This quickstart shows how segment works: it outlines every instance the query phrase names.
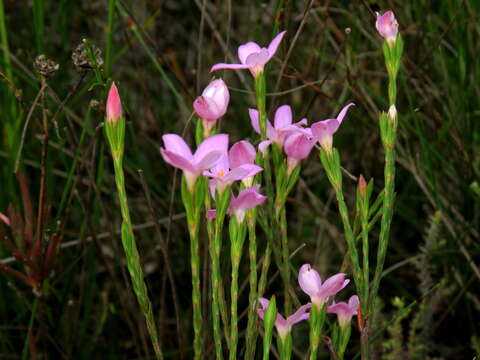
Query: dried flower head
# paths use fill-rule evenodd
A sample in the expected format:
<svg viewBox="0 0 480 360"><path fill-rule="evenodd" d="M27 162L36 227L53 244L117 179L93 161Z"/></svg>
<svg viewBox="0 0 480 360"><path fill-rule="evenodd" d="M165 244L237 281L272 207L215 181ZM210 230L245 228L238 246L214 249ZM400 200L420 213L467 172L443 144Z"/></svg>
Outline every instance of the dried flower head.
<svg viewBox="0 0 480 360"><path fill-rule="evenodd" d="M45 77L49 77L54 75L59 69L59 64L52 60L48 58L43 54L41 54L35 58L34 64L36 69L38 73Z"/></svg>

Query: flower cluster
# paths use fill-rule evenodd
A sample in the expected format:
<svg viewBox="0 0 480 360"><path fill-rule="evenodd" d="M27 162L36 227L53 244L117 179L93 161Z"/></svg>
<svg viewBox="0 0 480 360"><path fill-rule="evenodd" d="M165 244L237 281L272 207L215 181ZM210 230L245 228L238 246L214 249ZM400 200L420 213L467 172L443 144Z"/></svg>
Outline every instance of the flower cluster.
<svg viewBox="0 0 480 360"><path fill-rule="evenodd" d="M312 306L316 306L320 309L325 305L339 292L349 284L350 280L345 278L346 274L340 273L333 275L322 283L320 276L317 271L308 264L301 265L298 277L298 282L300 287L310 298L311 302L301 306L295 313L286 318L278 314L275 322L275 326L280 337L283 339L289 334L293 325L310 318L309 310ZM353 316L356 315L359 308L359 299L357 295L353 295L348 302L341 302L337 303L333 301L327 308L327 312L337 315L340 327L343 328L349 324ZM259 300L261 307L256 310L262 320L264 317L264 313L269 304L269 300L260 297Z"/></svg>

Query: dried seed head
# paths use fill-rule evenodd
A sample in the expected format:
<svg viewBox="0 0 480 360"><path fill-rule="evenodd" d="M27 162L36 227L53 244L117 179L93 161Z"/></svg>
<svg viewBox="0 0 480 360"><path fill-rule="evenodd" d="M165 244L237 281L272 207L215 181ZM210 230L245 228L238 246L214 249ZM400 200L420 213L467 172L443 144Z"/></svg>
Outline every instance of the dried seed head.
<svg viewBox="0 0 480 360"><path fill-rule="evenodd" d="M38 73L45 77L49 77L54 75L59 69L59 64L52 60L47 58L43 53L35 58L34 64L36 69Z"/></svg>
<svg viewBox="0 0 480 360"><path fill-rule="evenodd" d="M84 42L81 42L75 49L72 53L72 60L75 67L78 72L85 72L93 69L94 65L88 54L87 48ZM95 57L96 64L99 68L103 68L104 63L101 50L93 44L89 43Z"/></svg>

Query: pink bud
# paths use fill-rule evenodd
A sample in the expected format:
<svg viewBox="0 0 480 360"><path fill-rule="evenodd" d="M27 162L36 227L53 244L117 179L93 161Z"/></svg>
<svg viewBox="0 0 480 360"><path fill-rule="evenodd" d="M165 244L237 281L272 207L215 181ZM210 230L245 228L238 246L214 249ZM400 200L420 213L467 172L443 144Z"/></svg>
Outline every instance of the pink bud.
<svg viewBox="0 0 480 360"><path fill-rule="evenodd" d="M113 124L117 122L122 115L122 106L118 90L114 82L113 81L108 95L106 111L107 117L107 121Z"/></svg>
<svg viewBox="0 0 480 360"><path fill-rule="evenodd" d="M377 30L381 36L385 38L389 43L394 43L396 40L398 32L398 24L392 11L387 11L382 15L378 12L376 12L377 18L376 22L376 26Z"/></svg>
<svg viewBox="0 0 480 360"><path fill-rule="evenodd" d="M222 79L216 79L211 82L204 90L201 95L194 101L193 105L194 109L198 116L204 120L204 126L211 128L219 118L220 118L226 113L229 102L230 96L228 88Z"/></svg>

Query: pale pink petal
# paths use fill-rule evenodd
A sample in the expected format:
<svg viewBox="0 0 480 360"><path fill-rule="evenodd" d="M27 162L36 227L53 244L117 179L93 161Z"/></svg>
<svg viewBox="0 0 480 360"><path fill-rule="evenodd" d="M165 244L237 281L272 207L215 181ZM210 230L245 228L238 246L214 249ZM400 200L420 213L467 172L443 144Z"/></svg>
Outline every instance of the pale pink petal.
<svg viewBox="0 0 480 360"><path fill-rule="evenodd" d="M2 221L6 225L10 227L11 224L9 218L7 216L0 212L0 221Z"/></svg>
<svg viewBox="0 0 480 360"><path fill-rule="evenodd" d="M303 120L298 121L298 122L293 124L293 125L300 126L307 126L308 124L308 122L306 118L301 119Z"/></svg>
<svg viewBox="0 0 480 360"><path fill-rule="evenodd" d="M165 145L165 149L189 160L193 159L192 153L189 147L186 143L183 138L176 134L166 134L161 137Z"/></svg>
<svg viewBox="0 0 480 360"><path fill-rule="evenodd" d="M313 134L316 139L325 150L331 148L333 140L333 135L337 130L339 126L339 122L335 119L327 119L329 120L320 121L313 124L311 128Z"/></svg>
<svg viewBox="0 0 480 360"><path fill-rule="evenodd" d="M259 186L260 185L256 185L249 188L242 190L239 194L237 198L233 197L230 204L229 211L230 214L238 212L244 212L249 209L255 207L259 205L265 201L267 197L259 193L258 194Z"/></svg>
<svg viewBox="0 0 480 360"><path fill-rule="evenodd" d="M252 164L243 164L238 167L233 169L227 174L223 180L224 182L228 183L232 183L235 181L243 180L243 179L252 177L263 170L263 168L259 166Z"/></svg>
<svg viewBox="0 0 480 360"><path fill-rule="evenodd" d="M224 154L224 152L218 151L214 151L207 153L204 157L200 159L200 161L195 163L196 172L199 173L206 169L212 168L221 159Z"/></svg>
<svg viewBox="0 0 480 360"><path fill-rule="evenodd" d="M287 31L282 31L272 40L268 47L269 59L269 60L273 57L276 52L281 41L286 32Z"/></svg>
<svg viewBox="0 0 480 360"><path fill-rule="evenodd" d="M229 158L227 153L223 153L219 161L211 168L213 174L215 174L214 176L220 175L218 176L222 177L225 176L230 170L230 165ZM209 176L211 175L207 175L205 176Z"/></svg>
<svg viewBox="0 0 480 360"><path fill-rule="evenodd" d="M323 284L321 288L319 293L317 294L319 297L326 298L333 296L338 292L344 288L349 282L349 280L345 278L346 274L342 273L338 273L327 279Z"/></svg>
<svg viewBox="0 0 480 360"><path fill-rule="evenodd" d="M340 112L337 117L337 122L338 120L339 126L341 124L343 119L348 111L350 107L355 105L354 103L350 103L344 107Z"/></svg>
<svg viewBox="0 0 480 360"><path fill-rule="evenodd" d="M267 118L266 123L266 137L275 142L279 142L280 140L279 134L272 125L270 121Z"/></svg>
<svg viewBox="0 0 480 360"><path fill-rule="evenodd" d="M359 297L356 295L352 295L354 296L351 296L348 302L348 305L353 312L355 316L356 315L358 311L358 309L360 305Z"/></svg>
<svg viewBox="0 0 480 360"><path fill-rule="evenodd" d="M288 157L292 158L297 161L305 159L310 153L312 149L315 144L315 140L301 132L296 132L290 134L286 139L284 145L284 150Z"/></svg>
<svg viewBox="0 0 480 360"><path fill-rule="evenodd" d="M278 108L275 113L274 122L274 127L276 130L280 130L292 124L292 111L290 106L288 105L283 105Z"/></svg>
<svg viewBox="0 0 480 360"><path fill-rule="evenodd" d="M202 161L203 158L210 152L215 151L225 153L227 153L228 147L228 134L218 134L209 137L202 142L197 149L194 155L194 161L196 164Z"/></svg>
<svg viewBox="0 0 480 360"><path fill-rule="evenodd" d="M211 72L224 69L249 69L249 66L244 64L233 64L219 63L214 65L213 65L209 72Z"/></svg>
<svg viewBox="0 0 480 360"><path fill-rule="evenodd" d="M312 268L309 264L304 264L300 269L298 277L298 281L301 288L305 293L311 297L316 295L320 290L322 285L320 276L316 270Z"/></svg>
<svg viewBox="0 0 480 360"><path fill-rule="evenodd" d="M308 304L303 305L293 314L287 318L287 320L291 326L303 320L305 320L309 318L309 314L307 311L311 308L312 304L308 302Z"/></svg>
<svg viewBox="0 0 480 360"><path fill-rule="evenodd" d="M265 298L262 297L257 300L260 302L261 306L261 308L257 308L257 312L259 316L263 321L264 318L264 313L266 309L267 309L269 304L269 300Z"/></svg>
<svg viewBox="0 0 480 360"><path fill-rule="evenodd" d="M271 140L265 140L261 142L260 141L259 147L258 145L259 151L261 151L264 156L268 147L272 142Z"/></svg>
<svg viewBox="0 0 480 360"><path fill-rule="evenodd" d="M268 50L264 49L259 50L261 51L255 53L251 53L246 59L245 64L247 64L250 68L257 67L261 70L266 63L267 63L269 59L269 55Z"/></svg>
<svg viewBox="0 0 480 360"><path fill-rule="evenodd" d="M199 96L193 103L193 107L198 116L203 119L207 120L214 121L220 118L223 114L219 116L220 112L219 108L214 100L204 96Z"/></svg>
<svg viewBox="0 0 480 360"><path fill-rule="evenodd" d="M259 112L258 110L249 108L248 111L252 126L254 129L256 133L260 134L261 132L259 122Z"/></svg>
<svg viewBox="0 0 480 360"><path fill-rule="evenodd" d="M242 64L247 64L247 59L249 55L259 52L261 48L257 43L253 42L249 42L238 47L238 55L239 59Z"/></svg>
<svg viewBox="0 0 480 360"><path fill-rule="evenodd" d="M161 147L160 152L162 156L165 161L166 162L171 165L182 170L191 172L191 173L199 175L197 170L189 160L176 153L163 148L162 149Z"/></svg>
<svg viewBox="0 0 480 360"><path fill-rule="evenodd" d="M256 156L256 151L253 145L249 141L243 140L233 144L229 152L229 158L231 167L234 168L244 164L254 164Z"/></svg>

